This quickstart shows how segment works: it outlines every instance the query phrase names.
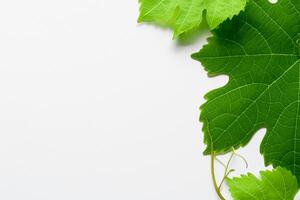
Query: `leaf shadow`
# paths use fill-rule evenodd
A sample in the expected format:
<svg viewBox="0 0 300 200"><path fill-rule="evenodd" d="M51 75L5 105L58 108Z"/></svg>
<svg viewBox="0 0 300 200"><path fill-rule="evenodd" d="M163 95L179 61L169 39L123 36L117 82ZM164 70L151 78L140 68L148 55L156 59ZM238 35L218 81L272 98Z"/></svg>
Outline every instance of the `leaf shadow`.
<svg viewBox="0 0 300 200"><path fill-rule="evenodd" d="M204 13L202 21L199 26L196 27L180 35L176 38L173 38L174 41L176 46L178 47L182 47L191 45L196 43L199 39L203 38L203 36L207 36L207 32L210 30L208 24L207 24L205 15ZM171 31L172 35L173 33L172 27L170 23L166 23L148 22L138 22L137 25L138 27L145 26L150 26L161 31Z"/></svg>
<svg viewBox="0 0 300 200"><path fill-rule="evenodd" d="M200 25L199 26L192 29L187 32L184 33L179 36L176 40L176 46L188 46L196 43L199 39L203 38L203 36L206 36L208 31L209 31L209 27L205 19L203 17L203 19Z"/></svg>

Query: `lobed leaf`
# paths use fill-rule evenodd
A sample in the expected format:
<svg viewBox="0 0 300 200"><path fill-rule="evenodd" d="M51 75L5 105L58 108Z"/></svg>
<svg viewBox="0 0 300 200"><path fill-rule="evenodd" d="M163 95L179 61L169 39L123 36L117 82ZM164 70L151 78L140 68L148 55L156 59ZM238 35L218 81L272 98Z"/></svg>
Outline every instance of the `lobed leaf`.
<svg viewBox="0 0 300 200"><path fill-rule="evenodd" d="M297 181L296 177L291 174L290 172L283 168L278 168L271 171L265 171L261 172L261 179L256 178L254 175L250 174L244 175L239 178L227 179L227 183L232 196L234 200L293 200L298 190Z"/></svg>
<svg viewBox="0 0 300 200"><path fill-rule="evenodd" d="M246 0L184 0L140 0L140 15L138 21L141 22L155 22L161 24L169 24L174 30L174 38L185 32L195 27L199 26L202 20L203 11L207 10L206 11L208 25L212 29L216 28L219 24L228 18L231 18L245 8Z"/></svg>
<svg viewBox="0 0 300 200"><path fill-rule="evenodd" d="M292 171L300 182L300 68L299 45L298 41L300 30L300 0L279 0L277 4L272 4L265 0L250 0L244 12L230 20L223 23L220 28L214 31L214 36L209 39L209 43L199 52L191 56L195 59L201 61L210 76L224 74L229 76L228 85L210 92L206 96L207 102L201 106L201 113L200 120L204 122L204 134L207 147L204 154L210 154L212 150L221 154L229 151L232 147L238 148L247 144L256 131L262 128L266 128L267 132L261 145L261 152L264 156L266 165L282 166Z"/></svg>

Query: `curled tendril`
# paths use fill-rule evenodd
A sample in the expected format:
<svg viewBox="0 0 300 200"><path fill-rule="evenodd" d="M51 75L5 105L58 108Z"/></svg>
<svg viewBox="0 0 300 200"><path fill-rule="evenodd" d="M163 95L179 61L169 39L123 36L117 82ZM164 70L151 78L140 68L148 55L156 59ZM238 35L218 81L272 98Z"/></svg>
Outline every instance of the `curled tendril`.
<svg viewBox="0 0 300 200"><path fill-rule="evenodd" d="M213 149L213 142L211 136L209 132L209 126L208 119L207 121L206 119L208 128L207 127L208 133L209 137L210 135L211 143L211 172L214 186L216 193L221 200L226 200L224 196L222 195L221 190L222 186L231 173L235 171L235 169L231 169L230 166L231 163L234 157L237 157L244 161L247 169L248 167L248 163L246 159L241 155L237 153L233 147L232 148L231 154L226 164L221 161L221 160L217 158L215 151ZM216 161L221 164L224 168L224 174L222 179L219 185L217 183L215 172L215 161Z"/></svg>
<svg viewBox="0 0 300 200"><path fill-rule="evenodd" d="M215 189L215 190L217 194L221 200L225 200L224 196L221 194L221 190L222 186L231 173L235 171L235 169L230 168L230 164L231 164L234 157L237 157L244 161L246 168L248 168L248 163L244 157L236 152L234 148L232 148L232 151L230 156L226 164L216 157L216 155L212 150L211 158L212 156L212 163L211 168L212 172L212 176ZM215 173L215 166L214 162L216 161L221 164L224 168L224 174L221 181L219 185L217 185L217 183Z"/></svg>

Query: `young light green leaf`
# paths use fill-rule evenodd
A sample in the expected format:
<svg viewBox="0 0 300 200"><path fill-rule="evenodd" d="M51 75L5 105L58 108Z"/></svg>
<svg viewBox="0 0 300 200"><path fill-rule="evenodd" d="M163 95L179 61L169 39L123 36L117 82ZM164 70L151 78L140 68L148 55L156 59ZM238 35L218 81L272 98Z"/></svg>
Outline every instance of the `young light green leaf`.
<svg viewBox="0 0 300 200"><path fill-rule="evenodd" d="M264 156L266 165L282 166L292 171L300 182L300 64L299 49L300 17L300 0L279 0L277 4L272 4L265 0L250 0L247 6L246 10L232 20L224 22L218 30L214 31L214 36L209 39L209 43L199 52L193 55L194 59L201 61L210 76L225 74L229 76L229 81L227 85L211 92L206 95L207 102L201 107L202 111L199 119L204 122L204 133L207 146L205 154L210 154L212 149L218 153L225 153L234 147L235 149L247 144L255 132L261 128L267 128L267 132L261 145L261 152Z"/></svg>
<svg viewBox="0 0 300 200"><path fill-rule="evenodd" d="M296 177L291 174L292 173L283 168L278 168L271 171L265 171L261 172L261 180L257 178L253 175L249 173L248 175L244 175L239 178L227 179L227 183L232 196L234 200L293 200L298 190L297 181Z"/></svg>
<svg viewBox="0 0 300 200"><path fill-rule="evenodd" d="M174 31L174 38L185 32L195 27L199 26L202 20L203 11L206 10L207 21L210 28L212 29L216 28L219 24L228 18L231 18L245 8L246 0L184 0L140 0L140 15L138 21L141 22L155 22L161 24L169 24L173 27Z"/></svg>

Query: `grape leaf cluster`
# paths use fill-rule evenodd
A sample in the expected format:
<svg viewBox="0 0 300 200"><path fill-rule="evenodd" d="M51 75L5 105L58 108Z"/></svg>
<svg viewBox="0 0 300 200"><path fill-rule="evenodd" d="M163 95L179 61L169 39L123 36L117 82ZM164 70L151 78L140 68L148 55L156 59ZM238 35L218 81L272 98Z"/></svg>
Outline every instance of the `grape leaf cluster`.
<svg viewBox="0 0 300 200"><path fill-rule="evenodd" d="M300 50L299 46L300 36L300 0L279 0L273 5L267 0L214 0L140 0L140 16L139 21L154 22L170 25L174 30L175 37L199 25L205 12L207 21L214 35L208 39L208 43L198 52L192 55L192 58L201 62L209 76L228 75L229 83L223 87L209 92L205 97L207 101L202 105L200 119L203 123L204 140L207 146L203 154L223 154L246 145L260 128L266 128L266 133L260 147L260 151L264 158L266 165L271 165L275 168L273 172L267 171L261 173L261 181L250 174L238 178L234 178L227 181L234 199L240 200L253 199L270 199L274 200L281 199L288 200L293 199L298 189L297 181L300 183Z"/></svg>

